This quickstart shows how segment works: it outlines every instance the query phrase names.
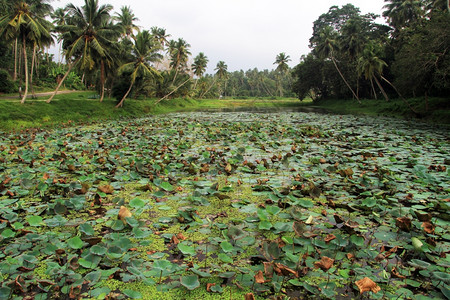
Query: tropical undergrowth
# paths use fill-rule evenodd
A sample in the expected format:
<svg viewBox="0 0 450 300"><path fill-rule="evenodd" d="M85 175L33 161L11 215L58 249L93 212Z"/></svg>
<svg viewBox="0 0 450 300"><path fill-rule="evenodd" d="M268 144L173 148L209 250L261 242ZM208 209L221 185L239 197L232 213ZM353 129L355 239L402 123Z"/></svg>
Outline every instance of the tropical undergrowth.
<svg viewBox="0 0 450 300"><path fill-rule="evenodd" d="M142 118L131 121L110 121L98 124L0 133L0 299L11 297L59 298L230 299L280 299L355 298L367 296L373 299L432 299L449 297L449 152L448 133L432 127L392 119L295 113L252 114L247 113L181 113Z"/></svg>

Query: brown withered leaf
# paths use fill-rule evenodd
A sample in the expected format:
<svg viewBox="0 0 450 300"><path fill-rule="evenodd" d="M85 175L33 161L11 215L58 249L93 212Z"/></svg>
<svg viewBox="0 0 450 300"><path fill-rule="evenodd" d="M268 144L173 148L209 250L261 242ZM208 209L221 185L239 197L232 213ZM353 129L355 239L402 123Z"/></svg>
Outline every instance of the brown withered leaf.
<svg viewBox="0 0 450 300"><path fill-rule="evenodd" d="M211 292L211 287L216 285L216 283L207 283L207 291L210 292Z"/></svg>
<svg viewBox="0 0 450 300"><path fill-rule="evenodd" d="M385 252L387 253L384 253L385 258L389 258L390 256L398 251L398 246L396 246L392 248L388 251Z"/></svg>
<svg viewBox="0 0 450 300"><path fill-rule="evenodd" d="M423 226L424 231L429 234L433 234L435 230L435 226L430 222L423 222L421 226L422 228Z"/></svg>
<svg viewBox="0 0 450 300"><path fill-rule="evenodd" d="M336 236L332 234L328 234L325 238L324 240L327 244L328 243L333 240L336 239Z"/></svg>
<svg viewBox="0 0 450 300"><path fill-rule="evenodd" d="M375 261L379 262L383 261L386 257L381 253L379 254L375 257Z"/></svg>
<svg viewBox="0 0 450 300"><path fill-rule="evenodd" d="M126 224L126 218L132 216L131 212L125 206L121 206L118 214L118 218L125 224Z"/></svg>
<svg viewBox="0 0 450 300"><path fill-rule="evenodd" d="M182 241L186 240L186 238L182 233L178 233L176 236L179 240L184 240Z"/></svg>
<svg viewBox="0 0 450 300"><path fill-rule="evenodd" d="M337 224L344 223L345 220L339 215L338 214L334 214L333 216Z"/></svg>
<svg viewBox="0 0 450 300"><path fill-rule="evenodd" d="M256 283L260 283L261 284L265 282L265 281L262 271L260 270L259 272L255 274L254 278L255 278Z"/></svg>
<svg viewBox="0 0 450 300"><path fill-rule="evenodd" d="M410 232L411 230L412 224L411 219L410 219L406 217L398 217L396 220L396 226L401 230L406 232Z"/></svg>
<svg viewBox="0 0 450 300"><path fill-rule="evenodd" d="M361 294L367 291L371 291L375 293L378 293L381 289L376 283L369 278L367 277L366 277L362 279L355 282L355 283L359 289Z"/></svg>
<svg viewBox="0 0 450 300"><path fill-rule="evenodd" d="M99 185L98 190L106 194L112 194L114 192L114 188L110 185L102 185L104 186L100 186Z"/></svg>
<svg viewBox="0 0 450 300"><path fill-rule="evenodd" d="M355 255L351 253L347 253L346 255L347 259L352 260L356 259L355 258Z"/></svg>
<svg viewBox="0 0 450 300"><path fill-rule="evenodd" d="M323 256L320 261L315 262L314 264L315 268L319 268L326 272L327 271L333 266L334 260L328 257L324 256Z"/></svg>
<svg viewBox="0 0 450 300"><path fill-rule="evenodd" d="M174 235L173 235L171 239L171 243L175 245L179 244L180 242L178 238Z"/></svg>
<svg viewBox="0 0 450 300"><path fill-rule="evenodd" d="M255 298L253 294L254 293L247 293L246 295L245 293L244 300L255 300Z"/></svg>
<svg viewBox="0 0 450 300"><path fill-rule="evenodd" d="M391 272L392 276L400 279L406 279L406 276L402 275L397 271L396 267L393 267L391 270Z"/></svg>
<svg viewBox="0 0 450 300"><path fill-rule="evenodd" d="M415 211L415 213L416 217L420 220L418 221L424 222L428 222L430 221L432 217L430 213L421 212L417 211Z"/></svg>
<svg viewBox="0 0 450 300"><path fill-rule="evenodd" d="M282 264L278 263L275 263L276 268L278 269L282 276L287 276L291 274L295 276L296 277L298 277L298 273L295 271ZM279 273L278 275L280 275Z"/></svg>

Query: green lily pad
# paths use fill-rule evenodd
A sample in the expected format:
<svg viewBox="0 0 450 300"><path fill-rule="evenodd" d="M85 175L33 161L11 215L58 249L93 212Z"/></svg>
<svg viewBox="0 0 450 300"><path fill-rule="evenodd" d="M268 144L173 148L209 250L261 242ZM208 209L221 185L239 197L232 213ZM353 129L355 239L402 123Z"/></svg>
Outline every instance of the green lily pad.
<svg viewBox="0 0 450 300"><path fill-rule="evenodd" d="M200 285L200 283L197 275L189 275L185 276L182 276L180 280L181 284L189 290L193 290L199 287Z"/></svg>

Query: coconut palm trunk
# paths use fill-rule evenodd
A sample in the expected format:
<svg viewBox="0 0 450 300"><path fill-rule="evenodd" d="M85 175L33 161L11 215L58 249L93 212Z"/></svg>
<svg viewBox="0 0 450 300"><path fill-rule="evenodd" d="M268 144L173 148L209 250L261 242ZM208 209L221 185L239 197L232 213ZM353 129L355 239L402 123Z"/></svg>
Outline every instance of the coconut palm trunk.
<svg viewBox="0 0 450 300"><path fill-rule="evenodd" d="M376 77L375 75L374 77L375 81L378 86L380 89L382 93L385 98L386 101L389 102L389 98L385 91L381 85L379 81Z"/></svg>
<svg viewBox="0 0 450 300"><path fill-rule="evenodd" d="M18 40L16 37L15 41L14 50L14 66L13 81L16 81L17 79L17 72L18 56L17 52L18 44Z"/></svg>
<svg viewBox="0 0 450 300"><path fill-rule="evenodd" d="M400 93L396 87L388 80L385 77L381 76L381 79L388 83L397 93L402 100L408 107L411 111L417 115L420 115L410 104Z"/></svg>
<svg viewBox="0 0 450 300"><path fill-rule="evenodd" d="M135 81L133 79L132 81L129 88L121 100L115 107L117 108L122 107L125 100L129 94L130 93Z"/></svg>
<svg viewBox="0 0 450 300"><path fill-rule="evenodd" d="M58 84L54 92L46 102L46 103L50 103L54 97L56 95L62 84L67 77L70 72L75 64L81 59L79 58L77 58L73 63L69 63L69 65L68 69L61 80Z"/></svg>
<svg viewBox="0 0 450 300"><path fill-rule="evenodd" d="M214 78L213 82L211 84L206 90L206 91L203 92L199 97L199 98L203 98L204 95L208 93L215 84L216 82L216 78Z"/></svg>
<svg viewBox="0 0 450 300"><path fill-rule="evenodd" d="M154 105L158 104L160 102L165 99L166 99L172 94L175 92L189 81L191 80L190 76L188 79L178 86L173 90L169 93L160 99L156 102L155 103Z"/></svg>
<svg viewBox="0 0 450 300"><path fill-rule="evenodd" d="M333 62L336 69L345 83L352 93L354 97L355 97L359 104L361 104L361 102L359 98L353 90L347 81L338 67L335 59L333 55L331 55L331 58Z"/></svg>
<svg viewBox="0 0 450 300"><path fill-rule="evenodd" d="M100 98L100 102L102 102L104 98L105 82L105 70L104 61L102 58L101 63L101 72L100 76L101 86Z"/></svg>
<svg viewBox="0 0 450 300"><path fill-rule="evenodd" d="M25 84L25 90L22 98L21 101L22 105L25 101L28 93L28 71L28 65L26 47L26 38L24 34L23 37L23 47L24 65Z"/></svg>
<svg viewBox="0 0 450 300"><path fill-rule="evenodd" d="M34 90L33 81L33 76L34 68L36 60L36 50L37 46L38 45L34 44L33 49L32 61L31 65L30 76L30 86L32 94L32 98L35 99L37 98Z"/></svg>

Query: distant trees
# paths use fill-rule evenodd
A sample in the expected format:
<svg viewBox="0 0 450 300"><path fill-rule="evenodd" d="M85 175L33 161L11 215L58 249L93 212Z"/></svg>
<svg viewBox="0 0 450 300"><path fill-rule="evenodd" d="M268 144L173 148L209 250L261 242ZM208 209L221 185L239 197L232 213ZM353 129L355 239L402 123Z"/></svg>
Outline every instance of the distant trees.
<svg viewBox="0 0 450 300"><path fill-rule="evenodd" d="M18 0L10 1L0 0L0 32L2 39L0 43L0 54L2 54L0 84L6 90L16 89L24 83L24 93L21 97L23 102L27 97L29 86L35 78L41 77L39 83L44 83L46 87L56 87L53 93L46 101L50 103L62 87L94 89L98 91L100 102L105 98L107 92L119 100L117 106L121 108L126 98L142 96L157 97L161 100L179 97L213 98L222 95L237 97L257 97L292 96L291 88L292 78L288 64L290 57L284 53L277 54L274 70L253 70L229 72L227 64L223 61L218 62L213 74L206 74L209 59L202 51L192 58L190 44L182 38L169 40L170 36L164 28L153 26L149 30L141 29L137 24L138 20L130 6L123 6L116 13L110 4L100 4L98 0L84 0L83 5L77 6L71 3L65 7L53 11L47 0ZM54 62L52 56L44 53L44 48L53 43L54 35L58 40L61 56ZM53 24L43 17L51 16ZM13 81L10 80L9 74L13 75ZM14 82L17 77L20 81Z"/></svg>
<svg viewBox="0 0 450 300"><path fill-rule="evenodd" d="M441 0L386 0L384 15L390 26L375 23L377 15L371 14L361 15L359 9L350 4L341 7L333 6L314 22L313 34L310 40L311 53L303 58L293 71L294 81L293 89L300 99L310 95L313 99L330 98L346 98L350 96L336 79L338 73L353 97L376 97L380 92L387 101L390 93L395 97L400 93L408 96L431 95L444 95L450 93L450 35L448 30L442 30L450 27L450 15L447 1ZM330 72L330 62L334 65L337 74ZM374 85L378 86L377 92Z"/></svg>

